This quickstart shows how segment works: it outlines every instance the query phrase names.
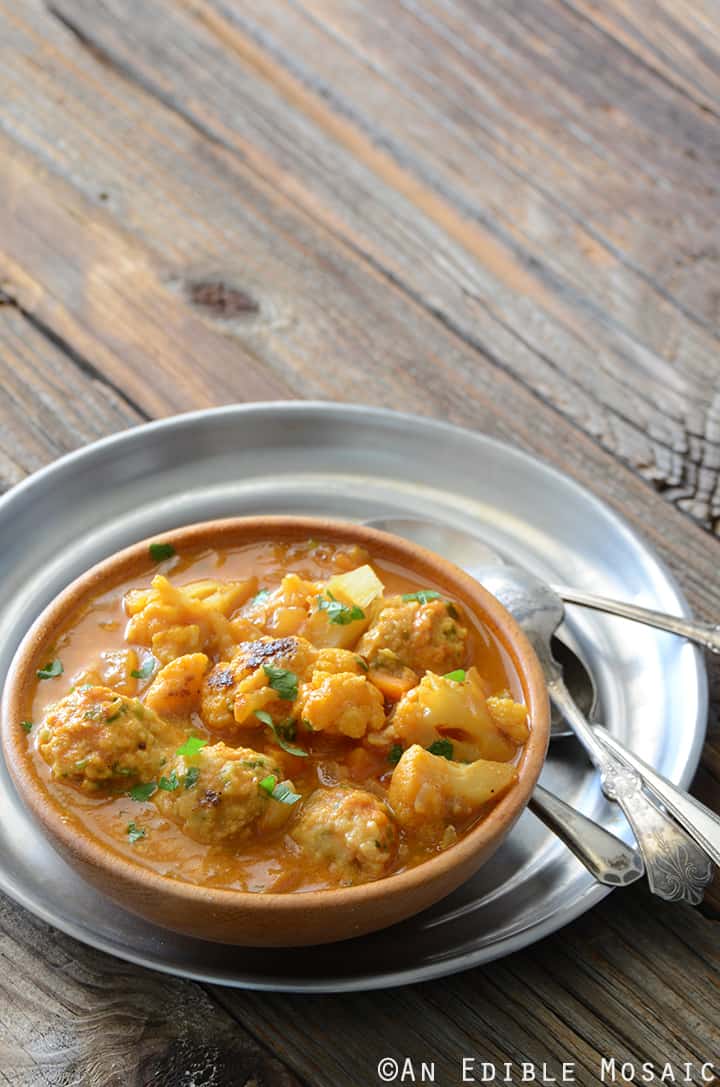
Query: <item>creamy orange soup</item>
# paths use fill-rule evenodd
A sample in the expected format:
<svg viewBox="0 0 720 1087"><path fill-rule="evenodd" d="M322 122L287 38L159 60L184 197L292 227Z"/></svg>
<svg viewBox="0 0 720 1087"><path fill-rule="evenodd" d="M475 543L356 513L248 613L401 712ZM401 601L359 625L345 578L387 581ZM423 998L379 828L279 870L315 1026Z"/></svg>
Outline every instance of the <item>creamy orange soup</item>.
<svg viewBox="0 0 720 1087"><path fill-rule="evenodd" d="M479 620L436 588L360 549L309 540L303 543L265 543L235 549L176 554L171 544L151 545L146 574L110 591L71 618L38 674L30 720L23 722L36 774L72 824L81 825L112 849L157 872L197 884L256 892L306 891L367 882L414 865L454 843L517 781L515 764L529 730L519 682L501 646Z"/></svg>

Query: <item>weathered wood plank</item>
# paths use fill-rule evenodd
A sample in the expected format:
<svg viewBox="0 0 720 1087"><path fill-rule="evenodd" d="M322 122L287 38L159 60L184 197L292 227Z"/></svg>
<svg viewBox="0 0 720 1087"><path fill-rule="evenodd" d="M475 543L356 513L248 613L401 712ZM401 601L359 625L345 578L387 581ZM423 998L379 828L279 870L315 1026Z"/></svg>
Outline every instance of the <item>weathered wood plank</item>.
<svg viewBox="0 0 720 1087"><path fill-rule="evenodd" d="M589 109L586 97L599 88L571 89L553 72L539 73L515 41L515 25L490 11L482 15L495 48L489 49L474 17L443 7L444 23L429 5L400 7L389 22L383 5L317 3L264 5L248 15L221 5L192 4L193 19L166 3L161 20L152 6L130 16L120 0L103 8L58 0L53 9L98 52L220 140L373 261L472 344L478 345L536 389L700 520L713 525L718 511L719 427L713 385L716 338L717 311L712 298L712 251L717 193L708 194L716 137L699 110L657 79L660 88L627 84L635 77L622 48L615 49L603 101ZM576 40L564 62L572 78L605 37L562 9ZM676 298L662 278L671 259L684 267L692 282ZM583 137L567 111L566 97L595 127ZM548 82L547 93L526 95L528 71ZM624 116L624 102L644 95L648 112ZM638 168L638 156L656 172L647 178ZM547 12L540 7L535 17L544 29ZM567 28L563 21L553 31L558 41ZM518 70L506 72L508 50ZM710 291L705 309L699 283Z"/></svg>
<svg viewBox="0 0 720 1087"><path fill-rule="evenodd" d="M129 965L82 945L34 919L0 895L0 1074L8 1084L24 1087L65 1087L71 1083L88 1087L145 1087L149 1084L175 1086L185 1082L216 1087L301 1087L301 1081L222 1009L198 984L179 980Z"/></svg>
<svg viewBox="0 0 720 1087"><path fill-rule="evenodd" d="M717 114L720 110L720 29L714 4L683 0L616 0L600 3L595 0L571 0L571 6L624 45L636 57L705 108Z"/></svg>
<svg viewBox="0 0 720 1087"><path fill-rule="evenodd" d="M99 438L143 421L143 416L119 393L50 338L14 305L0 296L0 451L0 491L5 489L60 455Z"/></svg>
<svg viewBox="0 0 720 1087"><path fill-rule="evenodd" d="M557 1076L561 1060L576 1062L578 1084L596 1085L602 1055L623 1060L682 1063L712 1059L720 1026L716 998L716 976L720 964L715 927L696 913L658 904L644 892L617 893L589 915L531 949L484 968L419 987L329 999L312 997L303 999L300 1018L294 998L214 990L216 997L260 1038L272 1043L283 1058L317 1087L333 1087L351 1075L359 1085L375 1082L377 1061L384 1056L437 1061L437 1083L459 1083L461 1055L497 1062L527 1060L539 1066L550 1057L551 1071ZM702 1082L697 1072L691 1082Z"/></svg>

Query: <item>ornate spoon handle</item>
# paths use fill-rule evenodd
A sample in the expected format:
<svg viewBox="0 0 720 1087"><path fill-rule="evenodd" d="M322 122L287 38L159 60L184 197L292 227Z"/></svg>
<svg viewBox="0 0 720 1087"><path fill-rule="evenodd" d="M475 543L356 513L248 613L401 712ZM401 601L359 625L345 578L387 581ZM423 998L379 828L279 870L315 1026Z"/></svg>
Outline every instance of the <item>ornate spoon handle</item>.
<svg viewBox="0 0 720 1087"><path fill-rule="evenodd" d="M641 878L644 873L643 862L638 852L594 821L584 815L552 793L537 785L528 806L538 818L562 840L599 883L611 886L626 886Z"/></svg>
<svg viewBox="0 0 720 1087"><path fill-rule="evenodd" d="M673 616L665 613L566 587L555 587L555 591L567 602L578 604L617 615L682 636L716 653L720 653L720 626L706 622Z"/></svg>
<svg viewBox="0 0 720 1087"><path fill-rule="evenodd" d="M573 729L600 772L603 791L608 798L618 803L629 822L637 841L651 891L659 897L673 901L685 901L695 905L702 901L704 890L713 877L713 863L705 852L663 809L655 800L644 793L642 777L618 756L596 735L568 692L561 677L551 679L548 687L551 698Z"/></svg>
<svg viewBox="0 0 720 1087"><path fill-rule="evenodd" d="M602 727L596 725L595 732L602 739L606 746L643 777L643 783L672 813L675 818L702 846L712 859L716 865L720 866L720 817L689 794L676 786L627 749Z"/></svg>

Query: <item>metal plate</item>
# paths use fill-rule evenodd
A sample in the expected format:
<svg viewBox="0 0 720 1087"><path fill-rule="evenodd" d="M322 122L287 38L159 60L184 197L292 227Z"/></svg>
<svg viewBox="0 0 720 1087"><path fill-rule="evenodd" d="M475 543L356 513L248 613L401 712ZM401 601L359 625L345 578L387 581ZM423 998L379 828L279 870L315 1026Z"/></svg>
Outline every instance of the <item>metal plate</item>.
<svg viewBox="0 0 720 1087"><path fill-rule="evenodd" d="M66 457L25 481L0 500L0 675L3 679L18 642L43 607L70 581L94 563L140 538L191 522L232 515L294 512L362 520L389 514L428 517L478 535L502 553L547 578L679 614L689 613L676 582L647 545L614 513L566 477L541 462L488 438L426 419L361 407L306 403L274 403L231 407L164 420L107 439ZM493 860L456 893L420 916L384 932L324 948L272 951L224 947L166 932L129 915L84 884L55 853L28 817L2 766L0 770L0 887L30 911L80 940L128 960L187 977L248 988L294 991L344 991L395 985L445 975L515 951L568 923L606 895L566 849L528 812ZM572 607L563 636L590 666L598 687L601 720L675 783L689 785L700 755L707 715L706 675L701 653L680 639L594 612ZM620 814L608 805L574 741L555 743L541 781L620 836L630 835ZM470 567L473 556L449 554Z"/></svg>

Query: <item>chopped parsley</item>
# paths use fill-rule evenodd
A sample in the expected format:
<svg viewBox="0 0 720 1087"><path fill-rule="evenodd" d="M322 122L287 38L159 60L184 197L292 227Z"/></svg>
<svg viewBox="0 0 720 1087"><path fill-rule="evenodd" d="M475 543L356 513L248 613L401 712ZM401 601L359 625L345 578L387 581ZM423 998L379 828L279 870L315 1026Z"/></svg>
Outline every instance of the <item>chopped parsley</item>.
<svg viewBox="0 0 720 1087"><path fill-rule="evenodd" d="M180 783L176 772L174 769L169 776L161 776L158 782L159 789L166 791L173 791L177 789Z"/></svg>
<svg viewBox="0 0 720 1087"><path fill-rule="evenodd" d="M33 722L29 720L23 720L21 723L21 727L27 734L31 731L33 726Z"/></svg>
<svg viewBox="0 0 720 1087"><path fill-rule="evenodd" d="M169 543L151 543L149 546L149 553L154 562L161 562L173 557L176 555L175 548Z"/></svg>
<svg viewBox="0 0 720 1087"><path fill-rule="evenodd" d="M295 727L293 723L289 722L284 725L276 725L270 714L263 710L255 711L255 716L265 725L271 729L279 746L288 753L297 757L307 757L307 752L289 742L295 738Z"/></svg>
<svg viewBox="0 0 720 1087"><path fill-rule="evenodd" d="M270 589L265 588L258 591L251 601L252 604L256 604L261 603L267 599L270 594Z"/></svg>
<svg viewBox="0 0 720 1087"><path fill-rule="evenodd" d="M441 739L433 742L427 749L431 754L444 758L451 761L453 757L453 744L448 739Z"/></svg>
<svg viewBox="0 0 720 1087"><path fill-rule="evenodd" d="M396 766L403 754L403 748L401 744L397 743L391 747L387 757L389 763Z"/></svg>
<svg viewBox="0 0 720 1087"><path fill-rule="evenodd" d="M415 592L402 594L402 600L406 602L413 601L417 601L422 604L441 598L441 594L436 590L423 589Z"/></svg>
<svg viewBox="0 0 720 1087"><path fill-rule="evenodd" d="M132 670L131 675L133 678L141 680L147 680L152 676L158 663L154 656L150 655L145 660L139 669Z"/></svg>
<svg viewBox="0 0 720 1087"><path fill-rule="evenodd" d="M202 748L207 745L208 740L195 736L190 736L181 747L177 748L176 755L191 757L197 755Z"/></svg>
<svg viewBox="0 0 720 1087"><path fill-rule="evenodd" d="M264 665L263 667L271 688L276 691L280 698L284 700L293 701L297 698L298 692L298 676L293 672L285 669L273 667L269 665Z"/></svg>
<svg viewBox="0 0 720 1087"><path fill-rule="evenodd" d="M359 656L356 659L358 664L362 671L366 673L369 671L369 666L363 657Z"/></svg>
<svg viewBox="0 0 720 1087"><path fill-rule="evenodd" d="M466 679L466 671L463 669L458 669L445 674L442 678L458 683L463 683Z"/></svg>
<svg viewBox="0 0 720 1087"><path fill-rule="evenodd" d="M325 612L330 623L338 625L346 625L365 618L365 612L357 605L347 605L336 599L332 592L328 590L325 598L318 595L318 609Z"/></svg>
<svg viewBox="0 0 720 1087"><path fill-rule="evenodd" d="M190 767L185 775L183 779L184 789L190 789L196 785L200 775L200 771L198 767Z"/></svg>
<svg viewBox="0 0 720 1087"><path fill-rule="evenodd" d="M269 795L273 799L279 802L291 805L295 803L301 798L299 794L293 792L286 783L277 783L277 778L272 774L267 776L259 782L259 787Z"/></svg>
<svg viewBox="0 0 720 1087"><path fill-rule="evenodd" d="M133 801L143 802L148 800L156 792L158 787L155 782L149 782L135 785L129 790L128 794Z"/></svg>
<svg viewBox="0 0 720 1087"><path fill-rule="evenodd" d="M42 668L37 670L37 678L44 680L59 677L63 672L63 666L61 661L57 658L50 661Z"/></svg>
<svg viewBox="0 0 720 1087"><path fill-rule="evenodd" d="M137 826L135 822L131 822L127 824L126 832L130 843L134 844L138 841L146 837L146 829Z"/></svg>

